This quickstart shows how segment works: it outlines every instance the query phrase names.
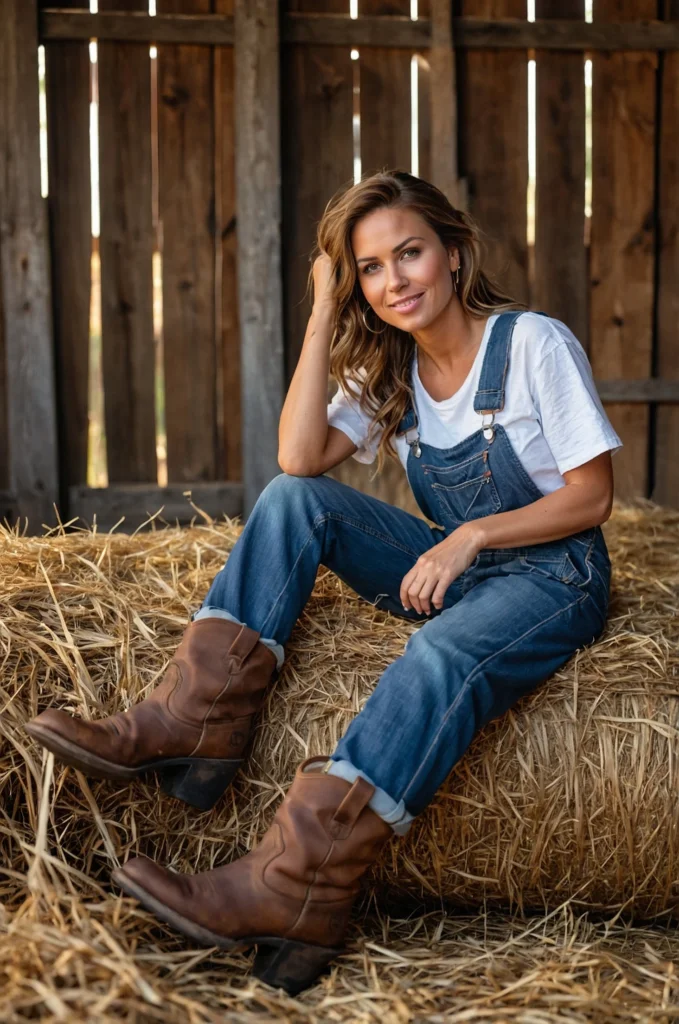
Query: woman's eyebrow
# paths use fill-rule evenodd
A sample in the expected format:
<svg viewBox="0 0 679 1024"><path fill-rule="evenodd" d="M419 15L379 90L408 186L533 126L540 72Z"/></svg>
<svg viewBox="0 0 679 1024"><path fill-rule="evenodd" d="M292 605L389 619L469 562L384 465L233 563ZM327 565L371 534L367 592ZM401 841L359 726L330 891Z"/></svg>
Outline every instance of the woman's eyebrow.
<svg viewBox="0 0 679 1024"><path fill-rule="evenodd" d="M395 254L413 240L419 240L426 241L422 236L410 236L392 249L392 253ZM364 257L357 260L358 263L377 260L377 257L373 256L369 257Z"/></svg>

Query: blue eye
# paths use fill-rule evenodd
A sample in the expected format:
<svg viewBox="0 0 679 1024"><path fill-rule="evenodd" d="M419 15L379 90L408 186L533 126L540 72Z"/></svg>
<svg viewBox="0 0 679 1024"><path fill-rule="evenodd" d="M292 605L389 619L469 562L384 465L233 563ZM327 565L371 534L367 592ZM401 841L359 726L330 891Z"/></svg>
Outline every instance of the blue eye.
<svg viewBox="0 0 679 1024"><path fill-rule="evenodd" d="M419 248L411 248L406 250L401 254L404 255L404 256L409 253L413 253L419 256L420 250Z"/></svg>

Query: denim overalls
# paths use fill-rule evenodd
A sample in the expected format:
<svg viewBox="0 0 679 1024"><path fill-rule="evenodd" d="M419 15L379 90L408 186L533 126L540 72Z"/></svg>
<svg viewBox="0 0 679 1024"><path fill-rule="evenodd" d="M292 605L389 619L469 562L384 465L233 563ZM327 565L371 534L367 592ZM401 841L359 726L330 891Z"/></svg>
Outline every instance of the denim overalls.
<svg viewBox="0 0 679 1024"><path fill-rule="evenodd" d="M364 598L377 607L422 624L376 682L374 690L331 754L328 770L352 782L360 774L377 787L370 806L399 832L406 831L411 819L427 805L480 728L546 680L582 646L595 640L606 624L611 563L599 525L559 540L517 548L483 549L472 564L447 588L442 608L428 615L402 609L400 583L419 557L468 520L524 507L544 496L524 470L500 421L514 325L520 313L512 311L498 316L489 338L473 408L483 417L478 430L450 449L437 449L417 439L417 413L410 407L399 427L410 446L406 472L419 507L435 525L324 475L304 478L281 473L263 490L223 570L217 575L196 618L215 614L243 623L258 631L283 665L285 645L313 589L319 565L325 565Z"/></svg>
<svg viewBox="0 0 679 1024"><path fill-rule="evenodd" d="M521 508L545 496L535 484L516 455L504 427L495 421L496 414L504 408L506 379L509 366L513 329L521 313L512 311L498 315L491 331L474 401L474 410L483 417L478 430L450 449L438 449L419 441L417 414L412 404L400 424L397 436L405 435L409 447L407 474L410 486L421 510L432 522L443 525L447 534L466 521ZM565 538L521 549L482 550L468 571L469 586L474 585L479 575L473 571L494 564L512 563L512 571L516 571L514 561L518 555L521 569L545 574L563 582L587 588L592 581L593 561L606 587L596 586L598 600L605 596L607 606L610 577L610 561L601 526L596 526Z"/></svg>

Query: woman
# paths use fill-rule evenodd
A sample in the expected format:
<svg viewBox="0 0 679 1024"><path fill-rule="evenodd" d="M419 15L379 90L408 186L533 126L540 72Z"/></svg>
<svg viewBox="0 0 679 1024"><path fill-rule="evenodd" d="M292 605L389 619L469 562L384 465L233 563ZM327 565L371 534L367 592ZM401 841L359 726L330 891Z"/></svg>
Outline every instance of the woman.
<svg viewBox="0 0 679 1024"><path fill-rule="evenodd" d="M478 730L552 675L580 647L595 640L605 625L611 566L600 526L610 515L613 491L610 453L622 444L603 412L583 349L564 324L523 308L491 284L479 265L478 229L432 185L400 171L375 175L333 197L320 223L313 275L315 300L301 355L280 417L279 474L263 491L223 570L218 574L156 692L129 712L95 724L47 710L28 729L62 759L91 774L123 779L157 769L168 792L200 807L211 807L237 770L265 690L283 663L285 644L312 590L320 563L330 568L364 599L423 625L381 677L334 752L303 762L270 827L255 850L231 864L194 876L179 876L140 857L113 873L122 889L193 940L229 948L259 945L255 974L292 992L307 986L340 949L360 877L393 833L402 834L433 797ZM419 506L432 524L322 475L351 455L363 462L400 457ZM329 370L342 386L328 408L326 394Z"/></svg>

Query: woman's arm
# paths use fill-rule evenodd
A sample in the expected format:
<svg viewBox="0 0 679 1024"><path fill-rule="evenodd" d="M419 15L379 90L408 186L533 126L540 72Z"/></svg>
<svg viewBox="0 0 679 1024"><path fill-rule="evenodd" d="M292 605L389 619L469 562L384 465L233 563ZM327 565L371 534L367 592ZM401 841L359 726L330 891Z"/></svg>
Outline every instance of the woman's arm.
<svg viewBox="0 0 679 1024"><path fill-rule="evenodd" d="M613 498L613 475L610 451L605 451L585 464L562 474L567 485L517 510L499 513L468 522L459 528L473 532L479 549L488 548L520 547L555 540L605 522L610 516Z"/></svg>
<svg viewBox="0 0 679 1024"><path fill-rule="evenodd" d="M558 539L602 523L609 517L612 505L613 481L610 452L606 451L583 465L563 474L566 485L522 508L465 522L439 543L422 555L401 582L400 597L405 611L414 607L418 613L431 614L431 606L442 608L447 586L469 567L482 548L522 547Z"/></svg>
<svg viewBox="0 0 679 1024"><path fill-rule="evenodd" d="M336 316L336 304L333 294L330 258L321 254L314 263L314 304L308 323L301 353L286 396L279 423L278 463L283 471L295 475L313 475L321 461L328 439L327 395L331 344Z"/></svg>

